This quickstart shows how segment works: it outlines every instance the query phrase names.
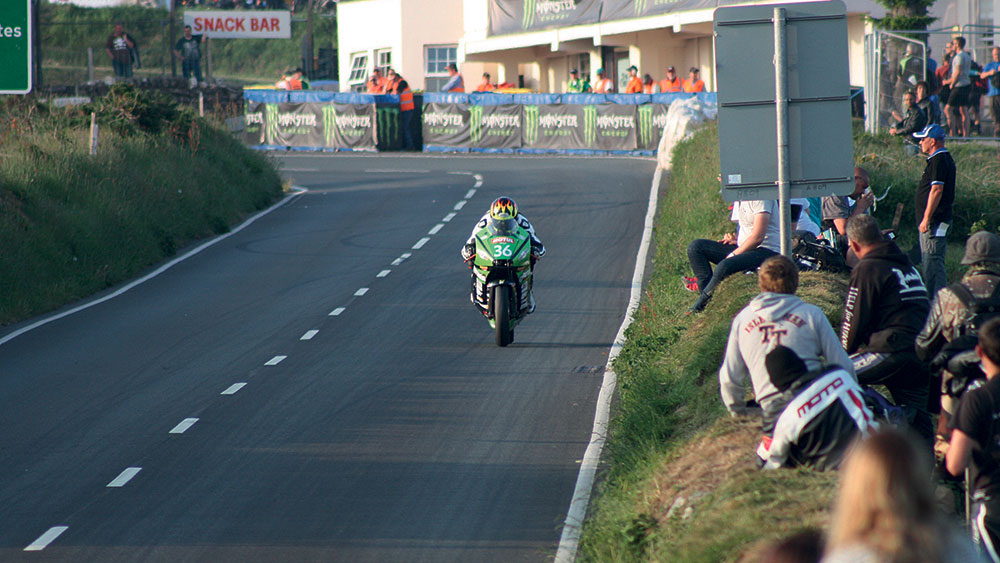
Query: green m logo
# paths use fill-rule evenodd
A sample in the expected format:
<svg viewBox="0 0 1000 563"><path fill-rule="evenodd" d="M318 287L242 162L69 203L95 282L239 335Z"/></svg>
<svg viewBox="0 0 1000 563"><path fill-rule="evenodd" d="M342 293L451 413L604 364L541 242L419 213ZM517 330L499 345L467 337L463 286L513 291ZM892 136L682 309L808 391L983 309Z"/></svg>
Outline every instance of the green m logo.
<svg viewBox="0 0 1000 563"><path fill-rule="evenodd" d="M646 0L635 0L634 6L635 10L635 15L638 16L643 15L646 9L646 4L647 4Z"/></svg>
<svg viewBox="0 0 1000 563"><path fill-rule="evenodd" d="M279 135L279 120L278 122L279 109L278 104L265 104L265 129L262 131L261 144L275 144Z"/></svg>
<svg viewBox="0 0 1000 563"><path fill-rule="evenodd" d="M524 0L523 7L523 13L522 28L526 30L533 24L536 12L536 8L537 0Z"/></svg>
<svg viewBox="0 0 1000 563"><path fill-rule="evenodd" d="M653 141L653 107L650 105L641 105L637 107L638 113L638 119L640 146L649 146Z"/></svg>
<svg viewBox="0 0 1000 563"><path fill-rule="evenodd" d="M586 105L583 107L584 113L584 141L586 146L592 146L596 144L596 128L597 108L593 105Z"/></svg>
<svg viewBox="0 0 1000 563"><path fill-rule="evenodd" d="M524 143L528 145L532 145L538 140L539 126L539 107L532 105L522 105L524 116Z"/></svg>
<svg viewBox="0 0 1000 563"><path fill-rule="evenodd" d="M381 108L377 108L377 125L378 141L380 145L389 146L396 146L401 144L400 116L400 112L399 108L393 107L385 107Z"/></svg>
<svg viewBox="0 0 1000 563"><path fill-rule="evenodd" d="M470 132L470 136L473 143L477 143L482 139L483 133L483 125L482 121L483 115L483 106L478 106L474 105L469 107Z"/></svg>
<svg viewBox="0 0 1000 563"><path fill-rule="evenodd" d="M322 106L322 113L323 131L325 146L330 147L334 147L336 143L336 114L335 107L331 104Z"/></svg>

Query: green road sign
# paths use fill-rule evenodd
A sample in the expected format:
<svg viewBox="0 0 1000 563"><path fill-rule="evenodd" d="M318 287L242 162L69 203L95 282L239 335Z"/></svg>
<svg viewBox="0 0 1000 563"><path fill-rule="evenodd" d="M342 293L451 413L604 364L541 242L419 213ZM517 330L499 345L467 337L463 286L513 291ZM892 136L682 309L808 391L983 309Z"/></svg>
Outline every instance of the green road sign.
<svg viewBox="0 0 1000 563"><path fill-rule="evenodd" d="M32 90L32 73L31 0L6 0L0 3L0 69L4 69L0 76L0 94L26 94Z"/></svg>

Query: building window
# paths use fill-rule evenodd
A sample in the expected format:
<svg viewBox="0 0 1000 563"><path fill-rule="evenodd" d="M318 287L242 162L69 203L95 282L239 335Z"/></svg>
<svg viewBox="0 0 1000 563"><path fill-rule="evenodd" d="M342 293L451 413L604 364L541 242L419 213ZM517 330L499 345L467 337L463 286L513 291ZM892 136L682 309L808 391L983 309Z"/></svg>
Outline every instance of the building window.
<svg viewBox="0 0 1000 563"><path fill-rule="evenodd" d="M384 77L392 63L391 56L391 49L383 49L375 51L376 68L380 70Z"/></svg>
<svg viewBox="0 0 1000 563"><path fill-rule="evenodd" d="M348 81L354 91L359 83L364 90L364 83L368 76L368 56L367 52L352 53L351 60L351 69Z"/></svg>
<svg viewBox="0 0 1000 563"><path fill-rule="evenodd" d="M457 64L457 45L436 45L432 46L425 46L425 91L438 91L448 81L449 77L446 68L448 64Z"/></svg>

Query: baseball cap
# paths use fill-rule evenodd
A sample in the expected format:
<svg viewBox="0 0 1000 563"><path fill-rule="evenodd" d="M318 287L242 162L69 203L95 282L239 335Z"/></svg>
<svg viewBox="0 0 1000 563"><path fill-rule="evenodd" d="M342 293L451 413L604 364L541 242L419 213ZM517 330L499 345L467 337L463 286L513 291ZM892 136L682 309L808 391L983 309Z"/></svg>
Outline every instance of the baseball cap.
<svg viewBox="0 0 1000 563"><path fill-rule="evenodd" d="M578 70L574 68L569 71L571 75L572 74L578 74Z"/></svg>
<svg viewBox="0 0 1000 563"><path fill-rule="evenodd" d="M980 231L970 236L966 242L965 253L961 261L961 265L971 265L980 262L989 262L1000 263L1000 239L997 235L987 231Z"/></svg>
<svg viewBox="0 0 1000 563"><path fill-rule="evenodd" d="M633 70L637 71L638 70L636 66L634 65L630 66L629 66L627 70L631 71Z"/></svg>
<svg viewBox="0 0 1000 563"><path fill-rule="evenodd" d="M599 68L594 72L597 74L603 74L605 73L605 69L603 68Z"/></svg>
<svg viewBox="0 0 1000 563"><path fill-rule="evenodd" d="M929 137L936 140L943 140L946 136L945 130L939 124L930 124L921 131L913 134L913 137L918 138L924 138Z"/></svg>
<svg viewBox="0 0 1000 563"><path fill-rule="evenodd" d="M669 72L675 72L675 67L673 66L668 66L666 70Z"/></svg>
<svg viewBox="0 0 1000 563"><path fill-rule="evenodd" d="M696 67L691 67L689 70L689 72L700 72L700 69Z"/></svg>

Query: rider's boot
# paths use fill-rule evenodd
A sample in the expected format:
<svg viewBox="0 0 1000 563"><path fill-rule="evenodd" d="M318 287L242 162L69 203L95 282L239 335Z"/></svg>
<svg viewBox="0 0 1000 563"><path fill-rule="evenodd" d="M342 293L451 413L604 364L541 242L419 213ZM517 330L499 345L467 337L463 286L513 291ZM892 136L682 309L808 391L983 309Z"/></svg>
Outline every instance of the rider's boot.
<svg viewBox="0 0 1000 563"><path fill-rule="evenodd" d="M529 301L527 310L526 314L532 314L535 310L535 300L533 294L533 290L530 290L528 296L528 301Z"/></svg>

